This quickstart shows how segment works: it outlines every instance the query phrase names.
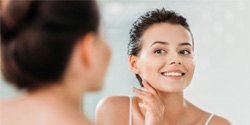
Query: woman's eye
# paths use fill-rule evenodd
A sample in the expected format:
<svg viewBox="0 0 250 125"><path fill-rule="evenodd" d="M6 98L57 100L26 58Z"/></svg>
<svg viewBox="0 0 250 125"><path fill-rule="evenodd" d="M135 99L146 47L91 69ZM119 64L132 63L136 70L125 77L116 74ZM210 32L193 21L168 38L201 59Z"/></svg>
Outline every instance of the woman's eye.
<svg viewBox="0 0 250 125"><path fill-rule="evenodd" d="M158 49L157 51L156 49L154 53L158 54L162 54L166 53L166 51L161 49Z"/></svg>
<svg viewBox="0 0 250 125"><path fill-rule="evenodd" d="M192 53L188 50L182 50L178 53L185 55L191 54Z"/></svg>

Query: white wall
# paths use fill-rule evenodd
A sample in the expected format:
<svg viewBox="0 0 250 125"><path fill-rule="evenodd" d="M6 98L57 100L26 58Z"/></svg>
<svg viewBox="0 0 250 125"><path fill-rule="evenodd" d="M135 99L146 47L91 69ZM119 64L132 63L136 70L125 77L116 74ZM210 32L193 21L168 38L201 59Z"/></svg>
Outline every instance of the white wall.
<svg viewBox="0 0 250 125"><path fill-rule="evenodd" d="M95 107L98 101L105 96L114 95L127 95L132 94L131 90L132 86L139 86L134 76L129 70L127 60L127 46L129 35L129 30L133 22L141 15L148 10L165 7L167 9L175 10L187 18L193 32L195 40L195 48L196 62L197 66L195 75L191 85L186 90L186 98L203 109L216 114L221 115L229 119L233 124L246 125L250 124L249 116L250 112L250 83L250 23L250 2L246 0L160 0L104 0L99 1L104 20L105 33L112 49L113 55L105 82L105 85L102 91L98 93L88 93L85 99L85 111L91 119L94 119ZM2 98L14 96L16 92L4 83L0 83L0 97Z"/></svg>

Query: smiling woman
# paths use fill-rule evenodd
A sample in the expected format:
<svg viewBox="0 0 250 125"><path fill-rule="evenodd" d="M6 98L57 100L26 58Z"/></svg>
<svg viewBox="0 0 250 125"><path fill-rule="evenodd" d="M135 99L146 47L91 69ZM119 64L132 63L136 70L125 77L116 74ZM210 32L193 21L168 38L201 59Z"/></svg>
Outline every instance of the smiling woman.
<svg viewBox="0 0 250 125"><path fill-rule="evenodd" d="M114 96L103 99L98 105L96 119L98 125L144 125L162 125L166 124L173 125L227 125L231 124L225 119L217 115L205 111L192 104L192 103L184 99L183 90L190 84L195 70L194 55L194 43L192 34L186 19L175 12L162 9L158 9L148 12L139 18L134 24L130 32L130 41L128 46L129 62L132 72L135 73L137 78L144 89L132 88L135 95L134 97L122 96Z"/></svg>
<svg viewBox="0 0 250 125"><path fill-rule="evenodd" d="M137 55L133 55L129 56L132 69L136 74L145 78L141 78L151 83L158 83L153 86L160 90L164 91L168 90L168 92L173 92L183 90L190 82L193 75L194 69L195 67L193 59L192 40L191 36L188 30L185 30L184 26L179 25L175 25L168 23L160 23L156 24L152 24L149 29L145 31L141 37L141 41L143 42L141 50ZM179 78L179 80L175 79ZM156 74L153 73L156 72Z"/></svg>

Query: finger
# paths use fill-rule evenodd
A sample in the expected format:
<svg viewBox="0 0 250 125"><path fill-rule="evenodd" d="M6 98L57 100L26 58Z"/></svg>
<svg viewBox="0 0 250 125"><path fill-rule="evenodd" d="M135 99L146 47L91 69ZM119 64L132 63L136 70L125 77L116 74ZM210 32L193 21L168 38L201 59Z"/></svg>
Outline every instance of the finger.
<svg viewBox="0 0 250 125"><path fill-rule="evenodd" d="M136 95L135 96L143 100L143 102L154 103L156 102L156 100L154 96L154 95L149 92L145 91L135 88L133 88L133 91Z"/></svg>
<svg viewBox="0 0 250 125"><path fill-rule="evenodd" d="M144 96L149 96L149 97L153 96L151 93L144 90L143 90L133 87L133 92L136 94L140 94Z"/></svg>
<svg viewBox="0 0 250 125"><path fill-rule="evenodd" d="M145 80L143 80L142 83L145 89L154 95L158 95L155 89L156 88L154 88Z"/></svg>
<svg viewBox="0 0 250 125"><path fill-rule="evenodd" d="M147 103L143 102L139 102L141 103L138 103L138 105L148 111L151 111L152 110L152 106Z"/></svg>
<svg viewBox="0 0 250 125"><path fill-rule="evenodd" d="M141 94L136 94L135 96L141 99L143 104L145 104L149 106L148 108L152 109L152 108L156 109L159 108L160 104L156 101L155 101L151 98L146 97L148 96L139 95Z"/></svg>
<svg viewBox="0 0 250 125"><path fill-rule="evenodd" d="M158 108L154 106L152 106L146 103L139 103L139 105L138 103L139 107L145 110L146 110L146 113L145 116L148 112L149 114L147 115L151 115L151 117L157 118L165 116L164 115L164 110Z"/></svg>
<svg viewBox="0 0 250 125"><path fill-rule="evenodd" d="M152 93L139 89L138 89L134 87L133 86L133 90L136 95L135 96L143 100L143 102L147 102L148 104L153 106L154 105L160 105L161 104L161 100L160 97L156 96L155 97Z"/></svg>
<svg viewBox="0 0 250 125"><path fill-rule="evenodd" d="M156 96L157 94L160 98L159 90L158 92L157 89L154 88L150 83L145 80L145 84L147 87L147 85L154 90L152 92L154 91L155 93Z"/></svg>
<svg viewBox="0 0 250 125"><path fill-rule="evenodd" d="M161 99L159 95L160 94L155 95L154 96L151 92L142 90L140 89L136 89L138 88L133 87L134 93L135 91L136 96L143 100L143 102L146 102L150 105L154 106L155 105L159 105L156 107L160 108L162 106L160 106L162 103Z"/></svg>
<svg viewBox="0 0 250 125"><path fill-rule="evenodd" d="M138 103L139 106L152 113L161 113L163 108L162 109L162 105L152 94L152 97L150 97L146 94L148 93L140 93L138 90L137 92L139 93L136 93L136 97L140 98L141 100L142 98L142 102Z"/></svg>
<svg viewBox="0 0 250 125"><path fill-rule="evenodd" d="M144 102L142 103L138 103L139 107L143 108L147 111L151 113L157 114L159 112L157 108L156 107L149 104L149 103Z"/></svg>

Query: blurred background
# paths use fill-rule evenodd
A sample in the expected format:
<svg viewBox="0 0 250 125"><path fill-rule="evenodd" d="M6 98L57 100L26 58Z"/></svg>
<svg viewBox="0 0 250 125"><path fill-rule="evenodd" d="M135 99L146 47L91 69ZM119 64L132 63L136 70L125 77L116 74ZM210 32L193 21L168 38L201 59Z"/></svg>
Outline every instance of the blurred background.
<svg viewBox="0 0 250 125"><path fill-rule="evenodd" d="M93 121L95 114L95 108L99 100L106 96L115 95L133 95L132 90L133 86L139 86L134 74L130 71L127 59L127 46L129 38L129 31L134 21L141 15L149 10L165 8L176 11L187 18L194 36L195 42L195 47L196 71L192 82L185 92L186 99L203 109L209 112L223 116L230 120L233 124L244 125L250 125L249 117L250 111L250 35L250 1L246 0L99 0L100 9L102 16L103 31L113 52L111 62L106 77L103 90L97 93L87 93L84 99L85 102L83 106L85 112ZM11 86L6 83L0 75L0 99L9 98L20 95L22 93L17 91Z"/></svg>

